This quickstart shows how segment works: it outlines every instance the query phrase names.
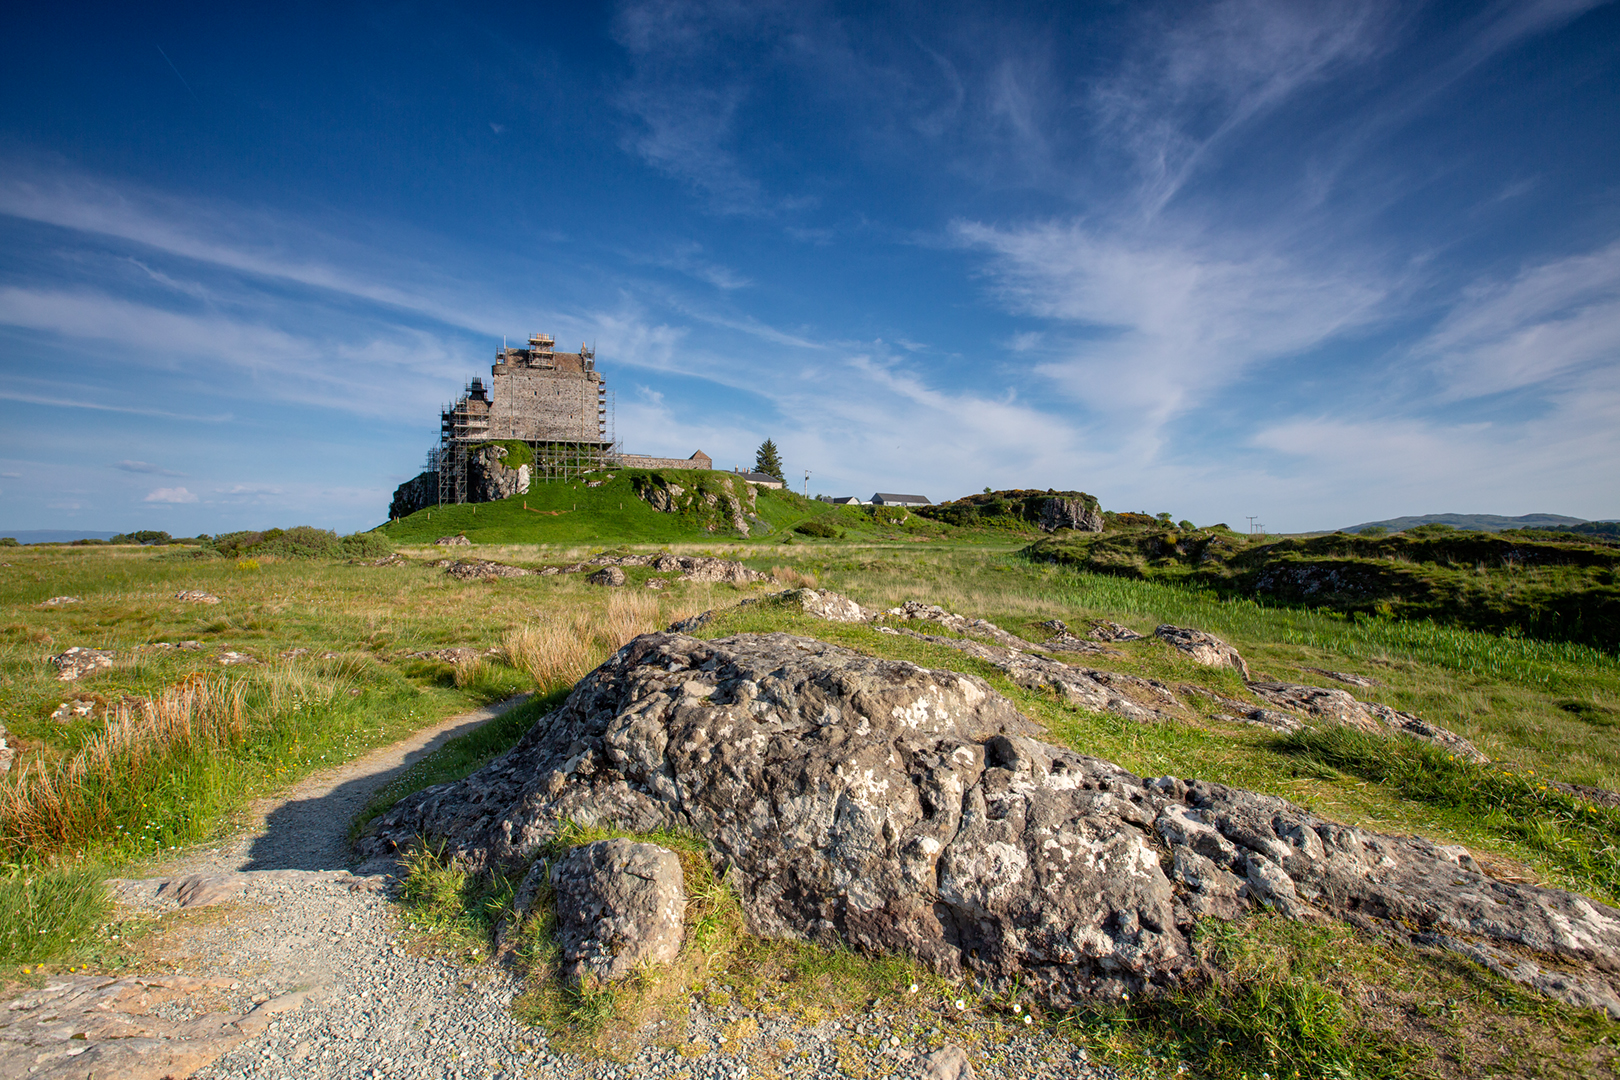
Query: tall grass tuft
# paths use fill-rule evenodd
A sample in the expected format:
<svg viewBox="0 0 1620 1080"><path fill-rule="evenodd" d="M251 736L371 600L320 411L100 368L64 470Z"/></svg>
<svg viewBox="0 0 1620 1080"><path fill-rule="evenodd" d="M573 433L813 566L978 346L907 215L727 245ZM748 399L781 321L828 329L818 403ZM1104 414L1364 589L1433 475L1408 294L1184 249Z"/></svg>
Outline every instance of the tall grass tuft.
<svg viewBox="0 0 1620 1080"><path fill-rule="evenodd" d="M817 588L817 579L814 574L801 571L787 566L778 565L772 567L770 571L771 576L779 583L789 588L806 588L813 589Z"/></svg>
<svg viewBox="0 0 1620 1080"><path fill-rule="evenodd" d="M12 864L0 869L0 965L36 963L86 946L111 906L101 875L94 867L46 867Z"/></svg>
<svg viewBox="0 0 1620 1080"><path fill-rule="evenodd" d="M502 643L510 665L530 674L543 692L574 684L605 660L612 653L637 636L661 628L659 598L646 594L618 591L612 595L605 611L593 610L578 612L567 623L560 619L529 624L506 633Z"/></svg>
<svg viewBox="0 0 1620 1080"><path fill-rule="evenodd" d="M242 690L217 677L194 676L148 700L121 700L106 716L104 728L71 756L52 763L36 760L0 786L0 848L10 857L77 846L103 834L105 823L117 816L129 791L161 783L161 775L174 759L211 755L239 741L244 734L245 706Z"/></svg>

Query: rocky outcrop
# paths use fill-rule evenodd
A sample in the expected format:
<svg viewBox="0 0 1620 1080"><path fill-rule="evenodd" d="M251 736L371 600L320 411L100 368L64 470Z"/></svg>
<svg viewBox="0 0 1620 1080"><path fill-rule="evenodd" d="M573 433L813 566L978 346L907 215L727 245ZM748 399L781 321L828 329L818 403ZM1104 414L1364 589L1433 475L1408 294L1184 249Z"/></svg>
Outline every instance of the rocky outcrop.
<svg viewBox="0 0 1620 1080"><path fill-rule="evenodd" d="M517 495L527 494L530 488L531 468L527 463L509 469L505 464L509 449L499 445L488 445L479 448L469 454L467 460L468 501L474 503L495 501Z"/></svg>
<svg viewBox="0 0 1620 1080"><path fill-rule="evenodd" d="M1047 501L1042 509L1038 527L1044 531L1051 532L1062 529L1099 533L1103 531L1104 521L1097 509L1078 499L1056 497Z"/></svg>
<svg viewBox="0 0 1620 1080"><path fill-rule="evenodd" d="M396 487L389 510L390 520L404 518L418 511L438 504L439 476L438 471L427 471Z"/></svg>
<svg viewBox="0 0 1620 1080"><path fill-rule="evenodd" d="M1293 684L1252 682L1247 684L1249 691L1271 704L1315 718L1377 734L1398 733L1432 743L1459 757L1477 764L1487 763L1490 759L1462 736L1410 714L1382 704L1358 701L1344 690Z"/></svg>
<svg viewBox="0 0 1620 1080"><path fill-rule="evenodd" d="M1213 635L1193 629L1163 624L1155 628L1155 636L1202 665L1216 667L1230 667L1238 671L1247 682L1250 676L1248 666L1236 649Z"/></svg>
<svg viewBox="0 0 1620 1080"><path fill-rule="evenodd" d="M688 481L688 486L668 479L655 471L645 477L636 477L633 490L654 510L666 513L691 513L698 517L708 532L715 532L723 524L727 524L743 536L749 536L753 527L769 528L754 513L757 503L757 492L753 486L727 476L694 478Z"/></svg>
<svg viewBox="0 0 1620 1080"><path fill-rule="evenodd" d="M614 838L577 846L559 860L551 872L557 903L557 936L563 959L563 977L576 981L589 974L603 981L620 981L644 965L674 961L683 941L686 898L682 868L677 854L657 845Z"/></svg>
<svg viewBox="0 0 1620 1080"><path fill-rule="evenodd" d="M175 595L176 599L186 602L214 605L221 603L220 598L207 593L201 590L185 590Z"/></svg>
<svg viewBox="0 0 1620 1080"><path fill-rule="evenodd" d="M25 1077L64 1080L116 1077L125 1080L153 1080L188 1076L249 1037L242 1024L248 1017L229 1013L200 1014L193 1003L226 994L235 985L231 979L168 975L125 977L57 974L9 1002L0 1019L0 1080L21 1080Z"/></svg>
<svg viewBox="0 0 1620 1080"><path fill-rule="evenodd" d="M75 604L82 603L82 598L75 596L64 596L53 597L41 602L38 606L44 608L52 608Z"/></svg>
<svg viewBox="0 0 1620 1080"><path fill-rule="evenodd" d="M471 546L471 541L463 534L441 537L434 541L434 544L438 546Z"/></svg>
<svg viewBox="0 0 1620 1080"><path fill-rule="evenodd" d="M577 573L595 570L599 568L648 567L660 573L679 572L677 580L685 582L742 584L768 580L769 575L755 571L736 561L707 556L679 556L668 553L617 556L605 554L549 572Z"/></svg>
<svg viewBox="0 0 1620 1080"><path fill-rule="evenodd" d="M883 631L903 634L953 649L987 662L1003 671L1017 685L1030 689L1048 689L1068 703L1100 712L1107 712L1140 722L1154 722L1168 718L1163 709L1175 707L1178 703L1168 687L1159 682L1123 673L1075 667L1061 661L1030 654L1017 649L966 639L929 635L905 629L879 628Z"/></svg>
<svg viewBox="0 0 1620 1080"><path fill-rule="evenodd" d="M1042 647L1005 631L995 624L981 618L970 619L964 616L949 612L938 606L911 600L898 607L889 609L884 613L890 617L905 620L917 620L934 622L954 632L987 639L1009 648L1034 650Z"/></svg>
<svg viewBox="0 0 1620 1080"><path fill-rule="evenodd" d="M1143 639L1144 635L1120 624L1107 620L1093 620L1088 636L1098 641L1111 642L1119 642Z"/></svg>
<svg viewBox="0 0 1620 1080"><path fill-rule="evenodd" d="M471 776L409 796L379 820L362 848L375 855L432 835L474 866L517 862L534 856L564 821L645 830L680 827L703 836L736 890L753 933L916 955L947 974L970 970L993 987L1022 986L1055 1006L1173 983L1199 965L1190 935L1198 917L1229 918L1264 905L1290 917L1341 916L1395 935L1423 933L1526 956L1557 957L1564 1000L1609 1001L1620 962L1620 911L1571 893L1492 880L1459 848L1363 831L1325 820L1281 799L1205 782L1168 777L1145 780L1107 762L1040 741L1040 728L977 677L866 656L825 643L781 634L739 636L707 642L675 634L648 634L632 641L578 685L562 707L536 724L511 752Z"/></svg>
<svg viewBox="0 0 1620 1080"><path fill-rule="evenodd" d="M94 673L112 668L114 655L111 651L74 646L60 654L49 657L48 661L56 668L58 681L73 681Z"/></svg>
<svg viewBox="0 0 1620 1080"><path fill-rule="evenodd" d="M528 576L535 572L527 569L486 560L467 559L451 563L445 567L446 573L459 580L469 581Z"/></svg>
<svg viewBox="0 0 1620 1080"><path fill-rule="evenodd" d="M16 751L7 744L6 737L7 731L3 724L0 724L0 776L9 772L15 759Z"/></svg>
<svg viewBox="0 0 1620 1080"><path fill-rule="evenodd" d="M624 570L617 566L607 566L590 575L585 579L588 584L612 587L621 587L625 585L627 578Z"/></svg>

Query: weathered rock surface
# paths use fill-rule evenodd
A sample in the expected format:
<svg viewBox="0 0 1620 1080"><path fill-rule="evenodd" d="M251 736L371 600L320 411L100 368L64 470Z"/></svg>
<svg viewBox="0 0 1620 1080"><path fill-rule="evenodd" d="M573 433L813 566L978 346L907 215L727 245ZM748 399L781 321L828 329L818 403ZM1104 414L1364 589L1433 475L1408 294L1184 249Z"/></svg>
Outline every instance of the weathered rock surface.
<svg viewBox="0 0 1620 1080"><path fill-rule="evenodd" d="M1230 667L1236 669L1246 681L1250 678L1248 666L1236 649L1214 635L1193 629L1163 624L1155 628L1155 636L1188 656L1199 664L1215 667Z"/></svg>
<svg viewBox="0 0 1620 1080"><path fill-rule="evenodd" d="M1072 652L1089 655L1103 655L1120 656L1119 652L1095 641L1082 638L1066 631L1057 634L1040 643L1039 648L1048 651Z"/></svg>
<svg viewBox="0 0 1620 1080"><path fill-rule="evenodd" d="M0 724L0 776L8 773L15 758L15 750L8 745L5 737L7 732L3 724Z"/></svg>
<svg viewBox="0 0 1620 1080"><path fill-rule="evenodd" d="M475 865L518 861L533 855L563 820L633 828L685 827L705 837L735 884L754 932L915 954L945 972L972 970L993 985L1021 984L1054 1005L1172 982L1198 964L1188 935L1198 916L1228 918L1263 904L1296 919L1317 914L1352 918L1402 936L1415 929L1497 948L1559 957L1561 970L1586 990L1548 991L1599 1001L1620 968L1620 911L1570 893L1492 880L1460 849L1362 831L1321 819L1283 800L1204 782L1139 778L1112 764L1040 742L1038 727L978 678L870 657L816 641L779 634L738 636L707 643L671 633L638 637L580 683L561 709L540 721L510 753L464 780L418 792L384 815L362 847L377 854L424 834L441 837Z"/></svg>
<svg viewBox="0 0 1620 1080"><path fill-rule="evenodd" d="M528 493L530 487L531 469L527 463L510 469L504 464L509 451L503 446L492 445L482 447L470 454L467 460L468 501L475 503L492 501Z"/></svg>
<svg viewBox="0 0 1620 1080"><path fill-rule="evenodd" d="M20 1080L25 1077L82 1080L116 1077L120 1080L150 1080L187 1076L247 1037L241 1025L247 1018L224 1012L200 1013L196 1006L229 990L233 980L172 975L119 978L90 975L59 975L10 1002L0 1018L0 1080Z"/></svg>
<svg viewBox="0 0 1620 1080"><path fill-rule="evenodd" d="M51 608L64 606L73 604L82 603L82 598L75 596L64 596L53 597L41 602L38 606L45 608Z"/></svg>
<svg viewBox="0 0 1620 1080"><path fill-rule="evenodd" d="M673 962L683 941L686 898L681 864L675 852L653 844L615 838L577 846L557 862L551 872L557 900L558 942L563 954L563 975L575 981L589 973L604 981L618 981L645 964Z"/></svg>
<svg viewBox="0 0 1620 1080"><path fill-rule="evenodd" d="M601 567L649 567L661 573L679 572L678 581L722 583L747 583L768 580L769 576L750 569L739 562L707 556L687 556L664 553L621 556L602 554L585 561L569 565L552 572L575 573L589 571Z"/></svg>
<svg viewBox="0 0 1620 1080"><path fill-rule="evenodd" d="M625 585L627 578L625 571L620 566L607 566L590 575L585 579L588 584L613 587L619 587Z"/></svg>
<svg viewBox="0 0 1620 1080"><path fill-rule="evenodd" d="M1103 518L1097 510L1089 507L1081 500L1069 498L1051 498L1043 506L1038 526L1044 531L1051 532L1060 529L1070 529L1087 532L1102 532L1104 527Z"/></svg>
<svg viewBox="0 0 1620 1080"><path fill-rule="evenodd" d="M175 595L177 600L208 605L216 605L221 602L220 598L201 590L185 590Z"/></svg>
<svg viewBox="0 0 1620 1080"><path fill-rule="evenodd" d="M459 580L467 581L500 578L511 578L532 575L533 571L523 568L486 560L464 559L449 564L445 568L447 574Z"/></svg>
<svg viewBox="0 0 1620 1080"><path fill-rule="evenodd" d="M1107 620L1093 620L1088 636L1098 641L1117 642L1136 640L1141 640L1144 636L1121 624Z"/></svg>
<svg viewBox="0 0 1620 1080"><path fill-rule="evenodd" d="M110 669L113 665L114 655L112 651L75 646L60 654L49 657L48 661L57 669L57 680L62 681L73 681L98 671Z"/></svg>
<svg viewBox="0 0 1620 1080"><path fill-rule="evenodd" d="M938 606L912 600L898 607L887 610L884 614L894 618L909 620L932 621L954 632L985 638L1009 648L1034 650L1042 647L1010 633L993 623L981 618L970 619L962 615L949 612Z"/></svg>
<svg viewBox="0 0 1620 1080"><path fill-rule="evenodd" d="M875 621L881 613L864 607L855 601L836 593L805 588L788 590L762 598L762 602L776 602L799 607L807 614L830 621L851 623Z"/></svg>
<svg viewBox="0 0 1620 1080"><path fill-rule="evenodd" d="M1069 703L1101 712L1107 712L1141 722L1155 722L1166 718L1163 709L1179 704L1168 687L1158 682L1123 673L1076 667L1064 662L1026 653L1019 649L989 644L969 639L949 638L902 629L893 631L954 649L990 663L1007 674L1015 684L1031 689L1051 689Z"/></svg>
<svg viewBox="0 0 1620 1080"><path fill-rule="evenodd" d="M434 541L435 545L442 546L471 546L471 542L463 533L458 535L442 537Z"/></svg>
<svg viewBox="0 0 1620 1080"><path fill-rule="evenodd" d="M397 487L391 501L389 517L393 520L406 517L420 510L437 505L439 492L439 475L437 471L426 471Z"/></svg>
<svg viewBox="0 0 1620 1080"><path fill-rule="evenodd" d="M1246 685L1252 693L1271 704L1315 718L1377 734L1393 732L1430 742L1474 763L1485 763L1490 759L1465 738L1413 715L1382 704L1358 701L1344 690L1284 683L1251 682Z"/></svg>
<svg viewBox="0 0 1620 1080"><path fill-rule="evenodd" d="M1368 688L1381 685L1378 680L1357 674L1341 672L1312 667L1307 667L1302 669L1307 672L1322 675L1339 682L1359 687Z"/></svg>

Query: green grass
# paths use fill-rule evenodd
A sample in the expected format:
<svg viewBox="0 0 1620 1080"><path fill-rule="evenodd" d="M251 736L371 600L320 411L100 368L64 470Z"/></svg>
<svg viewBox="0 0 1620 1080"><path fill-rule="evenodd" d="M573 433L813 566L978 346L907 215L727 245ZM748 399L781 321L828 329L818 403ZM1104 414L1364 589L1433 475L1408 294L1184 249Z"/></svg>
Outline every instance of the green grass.
<svg viewBox="0 0 1620 1080"><path fill-rule="evenodd" d="M1459 732L1505 765L1484 771L1438 759L1414 741L1365 741L1316 732L1285 741L1262 729L1220 721L1208 700L1188 693L1178 721L1148 726L1074 708L1047 694L1015 687L996 669L943 646L809 618L779 605L734 606L781 585L738 587L679 583L653 594L637 573L624 591L591 587L576 574L463 584L422 563L443 549L405 549L412 565L374 568L319 560L262 560L255 570L121 546L11 550L0 592L0 716L26 761L62 761L90 744L103 727L96 716L58 724L48 716L66 696L155 697L200 672L243 700L243 730L218 746L144 757L127 793L93 779L79 792L87 826L18 846L0 896L0 930L41 938L0 964L59 967L105 936L98 896L81 883L218 833L244 800L477 703L548 680L537 662L519 671L496 658L455 666L409 653L460 645L483 651L534 630L535 649L594 638L611 602L631 604L645 628L706 607L725 611L702 634L789 630L873 653L980 674L1062 743L1145 775L1195 776L1275 794L1356 826L1462 844L1527 875L1603 898L1615 897L1615 811L1589 811L1535 777L1620 789L1620 661L1582 643L1501 634L1391 615L1269 605L1176 579L1148 580L1029 560L1018 530L960 529L915 517L891 522L773 492L776 529L764 539L604 537L733 558L885 608L916 597L1040 640L1042 620L1108 618L1149 634L1159 621L1199 627L1235 643L1260 678L1331 685L1306 667L1356 672L1379 681L1355 696L1401 708ZM1312 1075L1379 1075L1385 1057L1406 1074L1588 1075L1603 1063L1615 1026L1519 992L1462 961L1369 943L1344 928L1303 927L1258 917L1206 939L1212 980L1176 994L1047 1017L1118 1066L1153 1075L1186 1061L1206 1076L1258 1076L1279 1059ZM651 975L627 988L553 988L532 1014L606 1053L631 1046L636 1017L683 1013L692 993L816 1018L881 1000L902 1009L905 985L922 977L913 963L728 935L723 894L711 894L714 932L673 977ZM468 876L426 852L408 913L430 944L482 958L509 902L513 878ZM464 775L504 750L557 700L554 692L449 745L414 766L365 811L371 816L402 794ZM1151 638L1084 663L1241 696L1236 673L1200 667ZM528 515L519 542L475 548L475 555L532 565L578 561L606 545L591 537L539 545ZM75 643L119 650L117 666L71 687L55 682L43 658ZM716 887L696 839L676 837L693 889ZM547 969L544 905L527 930L530 968ZM227 647L256 655L264 665L222 669L209 656ZM826 520L845 540L792 537L793 524ZM213 608L176 602L174 593L194 587L224 598ZM148 642L201 640L203 652L135 650ZM954 1038L954 1009L926 1013L926 1022ZM60 593L83 596L82 604L43 610L37 602ZM969 1013L992 1021L1006 1005L985 997ZM1410 1061L1394 1056L1389 1037L1415 1046ZM966 991L922 981L936 1000ZM426 539L451 532L436 510Z"/></svg>
<svg viewBox="0 0 1620 1080"><path fill-rule="evenodd" d="M103 883L103 875L96 866L49 867L13 862L0 867L0 975L11 969L79 956L89 951L112 907Z"/></svg>
<svg viewBox="0 0 1620 1080"><path fill-rule="evenodd" d="M1532 771L1474 765L1433 746L1410 739L1388 739L1347 728L1306 729L1278 740L1279 751L1386 786L1409 800L1453 811L1469 820L1474 828L1493 830L1503 838L1517 841L1563 871L1579 891L1620 904L1620 809L1599 805L1551 786Z"/></svg>
<svg viewBox="0 0 1620 1080"><path fill-rule="evenodd" d="M1039 540L1027 550L1030 557L1124 577L1199 585L1228 595L1263 596L1270 601L1368 614L1393 614L1409 622L1430 621L1496 633L1586 644L1612 655L1620 644L1620 549L1570 534L1543 534L1544 538L1447 531L1368 538L1339 534L1251 541L1228 532L1201 530L1188 532L1159 527L1113 529L1101 534L1064 534Z"/></svg>

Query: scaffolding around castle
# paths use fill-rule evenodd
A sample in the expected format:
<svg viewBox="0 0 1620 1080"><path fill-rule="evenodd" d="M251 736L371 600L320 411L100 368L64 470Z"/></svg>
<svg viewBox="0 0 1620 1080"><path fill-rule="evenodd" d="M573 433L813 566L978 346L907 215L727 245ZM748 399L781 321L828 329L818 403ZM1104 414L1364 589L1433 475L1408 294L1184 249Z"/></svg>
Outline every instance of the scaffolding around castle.
<svg viewBox="0 0 1620 1080"><path fill-rule="evenodd" d="M459 505L469 502L470 459L477 450L492 442L522 442L531 451L530 483L573 479L616 466L622 449L616 438L616 395L597 382L596 438L550 439L515 438L500 432L491 438L489 398L481 379L475 378L467 384L463 396L441 409L441 443L427 453L427 467L437 475L438 505Z"/></svg>

